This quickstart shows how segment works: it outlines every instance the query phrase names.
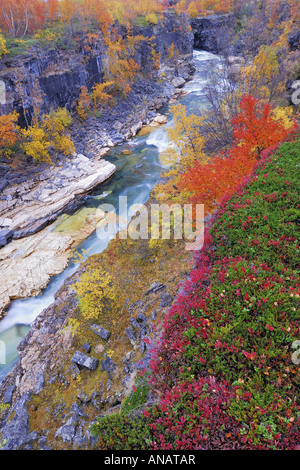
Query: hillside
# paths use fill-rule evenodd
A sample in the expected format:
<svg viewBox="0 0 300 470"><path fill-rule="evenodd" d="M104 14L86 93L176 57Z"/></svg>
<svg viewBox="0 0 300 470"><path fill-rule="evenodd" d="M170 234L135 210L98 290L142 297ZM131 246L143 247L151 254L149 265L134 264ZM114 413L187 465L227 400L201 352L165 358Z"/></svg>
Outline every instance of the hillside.
<svg viewBox="0 0 300 470"><path fill-rule="evenodd" d="M300 9L297 0L110 0L3 0L0 9L0 450L22 450L99 450L105 458L127 450L130 455L168 455L161 451L185 452L192 457L202 450L300 450L299 364L300 360L299 277L299 230L300 82Z"/></svg>
<svg viewBox="0 0 300 470"><path fill-rule="evenodd" d="M265 151L257 167L232 198L223 202L205 235L205 247L195 259L195 265L164 321L162 339L154 352L150 369L150 383L154 387L157 403L154 407L143 402L147 396L141 393L143 385L130 396L116 416L103 418L91 427L99 439L98 449L294 449L299 443L300 406L298 393L299 381L299 341L299 288L298 263L299 243L297 238L299 214L297 207L299 195L298 187L299 173L297 169L300 153L299 131L276 148ZM147 373L143 379L145 388Z"/></svg>

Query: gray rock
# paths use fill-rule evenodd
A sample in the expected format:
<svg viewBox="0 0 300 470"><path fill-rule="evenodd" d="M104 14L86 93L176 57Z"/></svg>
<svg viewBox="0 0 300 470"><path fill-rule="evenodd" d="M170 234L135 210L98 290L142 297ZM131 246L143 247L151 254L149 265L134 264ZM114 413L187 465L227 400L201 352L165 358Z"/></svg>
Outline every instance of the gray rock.
<svg viewBox="0 0 300 470"><path fill-rule="evenodd" d="M94 407L99 410L100 409L104 407L105 402L102 398L102 396L103 388L98 392L93 392L91 398L91 402Z"/></svg>
<svg viewBox="0 0 300 470"><path fill-rule="evenodd" d="M117 366L110 357L106 354L105 355L105 360L101 362L101 367L102 371L107 371L105 372L111 373L115 370Z"/></svg>
<svg viewBox="0 0 300 470"><path fill-rule="evenodd" d="M85 354L78 350L77 350L71 359L71 361L81 367L84 367L90 370L96 370L96 367L97 369L99 363L98 359L92 357Z"/></svg>
<svg viewBox="0 0 300 470"><path fill-rule="evenodd" d="M77 448L81 448L86 446L87 444L87 438L84 434L83 430L83 426L81 425L78 429L74 437L73 442L73 447Z"/></svg>
<svg viewBox="0 0 300 470"><path fill-rule="evenodd" d="M91 345L90 347L89 343L84 343L82 347L83 349L86 353L90 353L91 351Z"/></svg>
<svg viewBox="0 0 300 470"><path fill-rule="evenodd" d="M111 333L107 330L99 325L95 324L93 324L90 326L90 330L97 334L100 337L105 340L108 340L110 337Z"/></svg>
<svg viewBox="0 0 300 470"><path fill-rule="evenodd" d="M175 77L172 81L172 85L176 88L182 88L185 83L185 79L181 77Z"/></svg>
<svg viewBox="0 0 300 470"><path fill-rule="evenodd" d="M77 396L77 397L81 402L85 404L89 402L91 399L88 394L83 391L80 391Z"/></svg>
<svg viewBox="0 0 300 470"><path fill-rule="evenodd" d="M122 363L126 363L127 362L131 359L132 353L132 351L129 351L122 359Z"/></svg>
<svg viewBox="0 0 300 470"><path fill-rule="evenodd" d="M13 231L12 231L8 229L6 230L1 230L0 233L0 248L1 248L6 245L8 241L13 235Z"/></svg>
<svg viewBox="0 0 300 470"><path fill-rule="evenodd" d="M152 312L151 319L152 320L154 321L156 319L157 315L157 311L155 310Z"/></svg>
<svg viewBox="0 0 300 470"><path fill-rule="evenodd" d="M15 385L11 385L13 386L9 386L6 388L3 400L4 405L5 404L11 404L12 400L12 397L15 389Z"/></svg>
<svg viewBox="0 0 300 470"><path fill-rule="evenodd" d="M161 300L160 307L163 308L169 306L173 301L173 296L170 294L164 293L162 294L161 295Z"/></svg>
<svg viewBox="0 0 300 470"><path fill-rule="evenodd" d="M70 374L73 379L77 379L75 378L80 374L80 370L78 366L76 366L78 365L74 363L70 365L68 370Z"/></svg>
<svg viewBox="0 0 300 470"><path fill-rule="evenodd" d="M72 442L74 438L76 429L75 425L72 425L66 424L61 427L55 432L55 438L61 437L64 442Z"/></svg>
<svg viewBox="0 0 300 470"><path fill-rule="evenodd" d="M153 292L154 293L155 293L165 288L165 285L161 283L158 282L154 282L144 294L145 295L147 295Z"/></svg>
<svg viewBox="0 0 300 470"><path fill-rule="evenodd" d="M87 416L83 409L75 402L76 403L73 403L71 407L71 411L74 417L75 415L78 421L79 419L80 418L85 417Z"/></svg>
<svg viewBox="0 0 300 470"><path fill-rule="evenodd" d="M127 327L126 330L126 335L132 346L135 346L137 342L137 339L133 331L130 327Z"/></svg>
<svg viewBox="0 0 300 470"><path fill-rule="evenodd" d="M131 317L130 322L131 326L134 328L140 328L140 325L137 320L133 317Z"/></svg>
<svg viewBox="0 0 300 470"><path fill-rule="evenodd" d="M7 450L17 450L21 447L29 443L30 439L30 432L29 419L26 406L28 401L31 401L31 396L29 392L25 392L22 396L16 403L7 417L1 430L2 432L2 440L6 442L2 449Z"/></svg>
<svg viewBox="0 0 300 470"><path fill-rule="evenodd" d="M43 389L44 385L44 376L43 372L40 372L37 377L36 383L35 385L34 392L35 394L39 394Z"/></svg>
<svg viewBox="0 0 300 470"><path fill-rule="evenodd" d="M147 323L147 319L143 313L139 313L136 318L138 323L141 325L141 324L145 325Z"/></svg>

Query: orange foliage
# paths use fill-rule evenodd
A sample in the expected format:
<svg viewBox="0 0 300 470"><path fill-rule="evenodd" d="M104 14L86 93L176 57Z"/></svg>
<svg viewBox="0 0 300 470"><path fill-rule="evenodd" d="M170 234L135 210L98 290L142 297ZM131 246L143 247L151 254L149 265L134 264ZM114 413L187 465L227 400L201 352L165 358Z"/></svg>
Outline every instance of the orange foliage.
<svg viewBox="0 0 300 470"><path fill-rule="evenodd" d="M45 3L41 0L1 0L0 9L0 24L6 33L8 33L15 37L27 34L31 34L39 28L43 26L45 21Z"/></svg>
<svg viewBox="0 0 300 470"><path fill-rule="evenodd" d="M273 110L270 105L262 104L256 99L250 95L245 95L241 101L240 106L240 111L233 120L234 128L233 132L234 138L234 142L232 147L225 156L225 154L204 163L198 162L191 168L186 173L182 174L178 186L179 190L187 194L191 194L189 197L192 202L200 203L205 205L205 212L210 213L217 208L219 202L226 193L232 194L237 188L244 177L250 174L256 163L262 151L277 144L287 136L291 129L286 130L281 122L277 121L272 114Z"/></svg>
<svg viewBox="0 0 300 470"><path fill-rule="evenodd" d="M231 152L234 155L246 155L250 158L258 158L262 151L274 145L284 139L289 131L284 127L283 123L275 119L274 120L273 109L268 103L262 103L257 99L250 95L244 95L240 104L240 110L233 120L234 129L233 130L234 143Z"/></svg>
<svg viewBox="0 0 300 470"><path fill-rule="evenodd" d="M16 127L15 125L18 118L18 114L15 112L9 114L0 116L0 147L8 147L13 145L17 142L18 138L18 135L16 131Z"/></svg>

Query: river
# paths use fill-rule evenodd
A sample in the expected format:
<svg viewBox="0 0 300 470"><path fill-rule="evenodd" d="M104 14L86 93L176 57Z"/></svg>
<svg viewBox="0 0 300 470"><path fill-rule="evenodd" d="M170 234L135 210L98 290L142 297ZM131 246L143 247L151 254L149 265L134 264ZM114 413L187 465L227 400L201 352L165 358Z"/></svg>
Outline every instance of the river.
<svg viewBox="0 0 300 470"><path fill-rule="evenodd" d="M144 204L147 200L151 190L159 181L164 166L160 160L160 154L167 146L166 126L172 126L172 117L168 105L159 112L167 116L167 123L159 128L155 128L148 134L137 136L127 143L113 148L109 153L105 155L105 159L110 161L116 165L116 173L110 180L103 184L90 195L84 207L79 209L76 214L80 215L80 211L87 207L98 207L104 202L115 207L118 214L119 196L127 196L128 207L134 204ZM79 263L71 260L69 265L61 274L54 276L40 295L27 299L17 300L12 303L5 318L0 322L0 367L0 382L10 372L18 359L17 347L30 329L30 325L37 316L54 301L54 296L66 279L78 269ZM220 57L204 51L194 51L194 58L196 69L193 79L185 85L184 89L187 93L179 98L179 102L187 107L189 113L199 114L207 105L203 92L207 79L206 73L211 64L220 63ZM84 258L93 254L101 253L109 243L109 239L100 239L96 231L77 247L74 258L79 254ZM75 220L64 213L53 225L53 230L58 230L63 223L66 227L68 220ZM130 154L122 153L130 147Z"/></svg>

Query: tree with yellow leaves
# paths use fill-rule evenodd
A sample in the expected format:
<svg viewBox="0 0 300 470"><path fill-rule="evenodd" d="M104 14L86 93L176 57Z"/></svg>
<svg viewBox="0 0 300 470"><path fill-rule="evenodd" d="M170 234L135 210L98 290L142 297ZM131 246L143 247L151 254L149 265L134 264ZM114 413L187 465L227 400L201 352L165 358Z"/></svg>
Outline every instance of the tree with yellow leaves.
<svg viewBox="0 0 300 470"><path fill-rule="evenodd" d="M71 155L75 150L74 144L71 139L66 133L66 128L70 126L72 121L70 114L65 108L59 108L55 111L52 110L49 114L43 116L40 122L32 125L25 129L19 129L25 140L20 147L25 151L26 155L31 156L35 161L42 162L52 163L52 159L50 155L50 150L52 150L65 155Z"/></svg>
<svg viewBox="0 0 300 470"><path fill-rule="evenodd" d="M203 118L193 114L188 115L185 106L178 104L175 105L171 106L170 110L173 116L172 125L167 128L167 136L170 144L164 155L166 163L177 166L179 164L181 168L191 167L196 160L203 160L207 158L203 152L204 139L200 131L203 124Z"/></svg>
<svg viewBox="0 0 300 470"><path fill-rule="evenodd" d="M131 86L130 86L139 70L139 66L130 55L130 51L120 36L116 41L113 41L109 38L106 39L107 51L107 60L105 66L105 82L113 82L114 90L121 93L126 97L131 90Z"/></svg>
<svg viewBox="0 0 300 470"><path fill-rule="evenodd" d="M103 314L105 310L105 306L110 307L116 298L115 290L113 286L111 275L100 265L95 267L90 267L84 271L79 280L75 285L75 289L79 300L79 304L81 313L85 319L96 319Z"/></svg>
<svg viewBox="0 0 300 470"><path fill-rule="evenodd" d="M87 118L87 114L91 106L91 99L86 86L82 86L81 89L77 105L76 110L81 120L85 120Z"/></svg>
<svg viewBox="0 0 300 470"><path fill-rule="evenodd" d="M257 54L251 63L241 68L241 86L240 84L241 94L245 93L253 95L270 103L276 101L281 96L285 88L285 81L283 77L281 77L279 64L277 56L277 51L275 47L267 46L261 46Z"/></svg>
<svg viewBox="0 0 300 470"><path fill-rule="evenodd" d="M6 45L6 41L1 32L1 29L0 32L0 57L1 57L7 54L8 52Z"/></svg>
<svg viewBox="0 0 300 470"><path fill-rule="evenodd" d="M94 107L99 107L100 105L104 105L108 103L112 98L112 97L106 90L113 87L114 83L113 81L106 81L102 83L97 83L93 88L91 95L91 97L93 101Z"/></svg>
<svg viewBox="0 0 300 470"><path fill-rule="evenodd" d="M161 160L169 169L162 175L167 180L155 188L154 195L158 201L163 202L170 201L179 202L181 195L176 186L177 182L180 178L180 174L193 166L197 161L206 162L208 158L203 151L205 140L201 132L203 121L202 117L192 114L188 115L185 107L180 104L172 105L170 109L173 116L173 120L171 126L167 128L167 135L169 142L168 146L161 156Z"/></svg>

